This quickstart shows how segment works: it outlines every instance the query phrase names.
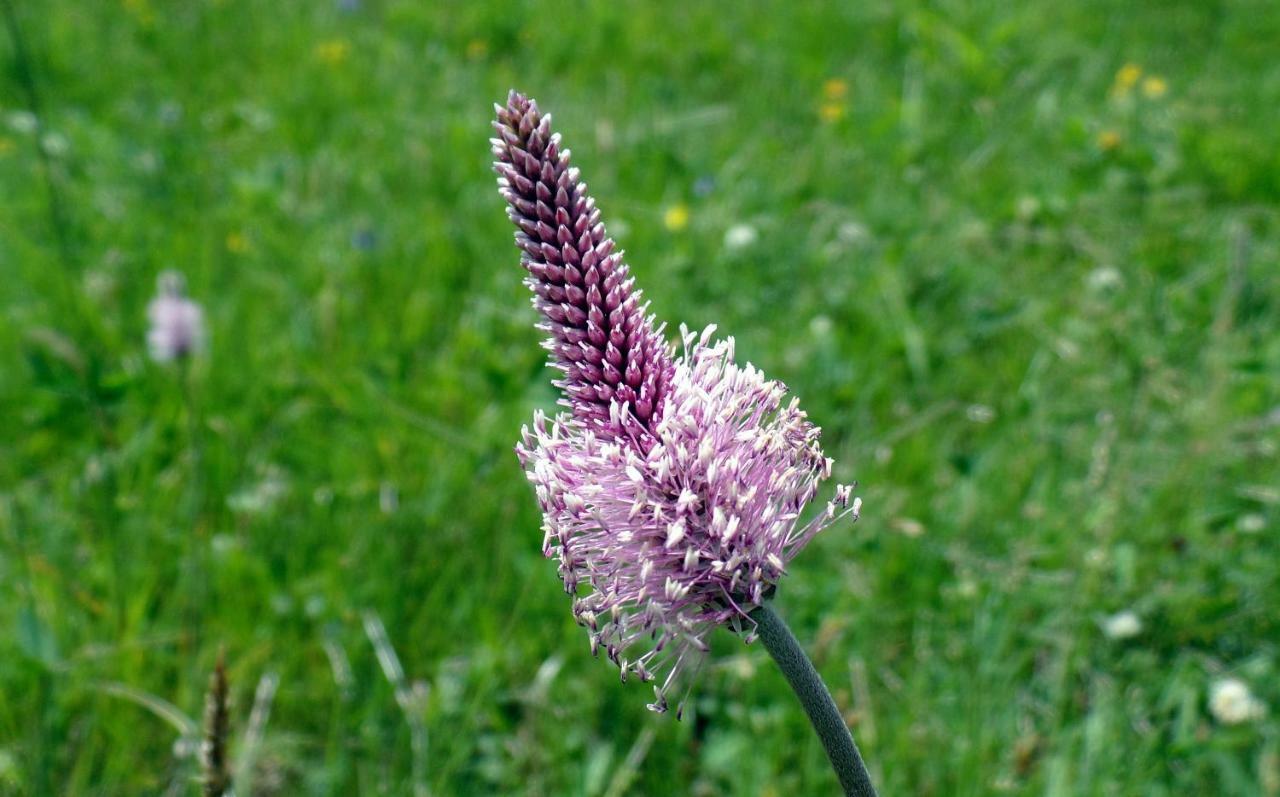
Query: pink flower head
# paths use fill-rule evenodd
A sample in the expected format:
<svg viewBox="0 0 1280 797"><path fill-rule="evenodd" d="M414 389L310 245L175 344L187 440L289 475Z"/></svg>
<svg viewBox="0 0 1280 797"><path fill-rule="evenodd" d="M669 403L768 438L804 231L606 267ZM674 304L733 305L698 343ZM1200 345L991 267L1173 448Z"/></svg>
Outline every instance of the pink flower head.
<svg viewBox="0 0 1280 797"><path fill-rule="evenodd" d="M712 342L713 326L699 336L682 328L683 352L677 358L643 309L620 260L616 258L584 188L535 103L513 92L495 125L502 136L493 140L502 193L507 198L538 309L544 314L553 364L564 370L568 411L548 420L540 411L516 448L544 514L544 555L558 557L565 590L574 597L574 615L589 631L593 652L602 649L621 671L655 683L654 710L666 710L670 693L707 650L706 636L717 626L749 627L748 612L764 600L800 549L820 530L860 508L849 487L839 486L824 511L806 522L800 516L832 469L819 444L819 433L780 383L766 379L756 367L735 365L733 339ZM578 227L590 233L572 251L605 252L591 261L599 277L570 280L567 247ZM582 367L594 350L604 363L625 362L622 373ZM605 291L569 291L578 285L609 286ZM616 328L627 347L611 346ZM547 242L565 241L558 250Z"/></svg>
<svg viewBox="0 0 1280 797"><path fill-rule="evenodd" d="M167 362L184 358L202 349L204 342L203 314L199 305L184 296L184 280L181 274L173 271L165 271L158 277L158 296L148 304L148 317L150 326L147 337L148 348L153 359L159 362Z"/></svg>

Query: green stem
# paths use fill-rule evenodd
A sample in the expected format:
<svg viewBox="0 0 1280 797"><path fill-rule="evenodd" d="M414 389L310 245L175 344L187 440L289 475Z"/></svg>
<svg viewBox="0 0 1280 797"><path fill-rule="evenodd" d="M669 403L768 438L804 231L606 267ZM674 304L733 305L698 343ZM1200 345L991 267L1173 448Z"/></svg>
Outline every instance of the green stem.
<svg viewBox="0 0 1280 797"><path fill-rule="evenodd" d="M204 468L200 418L193 381L191 356L187 355L180 363L179 379L181 384L182 402L186 417L190 465L185 508L190 523L185 532L189 583L187 588L186 627L191 628L190 649L198 652L201 646L205 604L208 600L209 581L206 563L207 542L200 527L203 498Z"/></svg>
<svg viewBox="0 0 1280 797"><path fill-rule="evenodd" d="M876 797L876 793L857 747L827 687L785 622L768 604L762 604L748 614L756 623L759 636L799 699L826 751L846 797Z"/></svg>
<svg viewBox="0 0 1280 797"><path fill-rule="evenodd" d="M2 4L5 21L14 51L14 65L18 80L26 97L27 104L36 121L34 135L35 145L42 169L48 197L48 211L51 225L67 270L67 277L75 273L71 270L73 263L68 219L64 210L62 197L54 175L54 167L44 140L45 124L42 99L34 74L33 61L27 48L13 0L3 0Z"/></svg>

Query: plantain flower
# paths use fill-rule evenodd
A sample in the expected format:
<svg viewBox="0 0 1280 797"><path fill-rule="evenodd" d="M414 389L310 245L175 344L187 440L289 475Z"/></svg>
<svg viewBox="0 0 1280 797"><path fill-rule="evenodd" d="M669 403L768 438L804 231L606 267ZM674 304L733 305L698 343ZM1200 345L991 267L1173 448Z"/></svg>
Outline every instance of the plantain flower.
<svg viewBox="0 0 1280 797"><path fill-rule="evenodd" d="M148 348L153 359L161 363L184 359L203 348L205 337L202 311L198 304L185 297L185 283L181 274L173 271L165 271L158 277L158 295L148 305L148 317L150 326L147 336Z"/></svg>
<svg viewBox="0 0 1280 797"><path fill-rule="evenodd" d="M664 711L677 687L686 690L717 625L751 632L756 622L747 616L769 596L793 558L814 535L861 505L844 485L813 519L801 518L832 466L819 445L819 432L784 387L751 365L736 364L733 339L714 340L714 325L698 335L682 327L679 353L667 343L600 219L600 213L550 122L534 101L512 91L505 106L498 106L492 143L499 188L517 229L516 238L553 366L561 370L564 412L551 419L539 411L516 449L543 511L543 554L559 559L559 573L579 623L588 629L592 652L603 650L623 674L655 683L654 710Z"/></svg>

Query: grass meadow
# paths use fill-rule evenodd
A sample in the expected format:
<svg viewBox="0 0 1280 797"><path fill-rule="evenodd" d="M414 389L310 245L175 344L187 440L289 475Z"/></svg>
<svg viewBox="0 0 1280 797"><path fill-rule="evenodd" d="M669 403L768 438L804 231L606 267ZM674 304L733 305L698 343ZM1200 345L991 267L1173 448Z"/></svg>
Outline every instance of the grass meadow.
<svg viewBox="0 0 1280 797"><path fill-rule="evenodd" d="M517 86L549 110L659 317L736 336L739 354L790 386L823 432L838 481L858 480L863 519L823 532L795 562L776 600L836 694L884 795L1280 795L1280 9L1265 0L1154 3L1054 2L438 4L400 1L2 0L0 113L0 795L195 795L196 737L210 672L225 649L239 795L804 795L832 793L836 781L792 694L763 650L723 632L681 721L645 711L652 692L591 655L541 543L537 505L512 451L521 424L556 401L487 152L492 103ZM148 359L146 309L161 270L181 270L210 327L206 354L169 366ZM1252 694L1247 717L1221 710L1211 692L1231 678Z"/></svg>

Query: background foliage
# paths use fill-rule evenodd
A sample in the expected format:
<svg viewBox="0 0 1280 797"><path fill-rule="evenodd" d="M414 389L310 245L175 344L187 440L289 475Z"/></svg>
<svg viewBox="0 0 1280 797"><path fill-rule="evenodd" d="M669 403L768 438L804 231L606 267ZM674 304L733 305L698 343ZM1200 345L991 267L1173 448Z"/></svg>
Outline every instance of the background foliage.
<svg viewBox="0 0 1280 797"><path fill-rule="evenodd" d="M175 710L196 719L219 646L227 649L242 789L257 794L818 794L834 786L820 749L763 651L724 635L682 722L647 715L648 692L591 658L540 541L534 502L511 451L519 425L554 399L486 152L491 103L518 85L553 113L657 313L672 322L717 323L750 359L801 395L844 479L859 480L865 519L822 535L796 563L778 601L837 693L885 794L1280 794L1280 541L1280 58L1280 11L1263 0L1157 3L589 3L577 6L496 3L4 0L26 49L0 48L0 641L0 794L190 793L195 763ZM145 307L161 269L180 268L211 321L211 350L189 368L163 368L145 358ZM1227 726L1208 711L1209 685L1227 674L1244 680L1272 714ZM1141 618L1137 637L1108 638L1103 620L1125 609ZM269 719L246 732L255 691L275 679Z"/></svg>

